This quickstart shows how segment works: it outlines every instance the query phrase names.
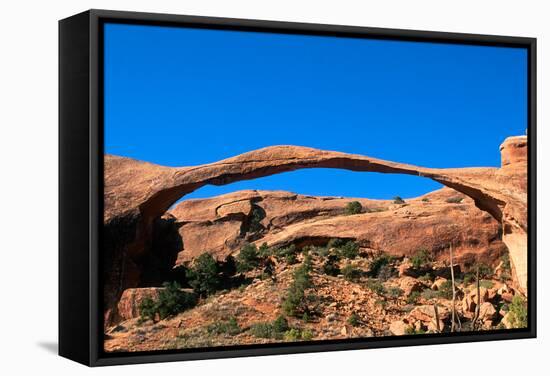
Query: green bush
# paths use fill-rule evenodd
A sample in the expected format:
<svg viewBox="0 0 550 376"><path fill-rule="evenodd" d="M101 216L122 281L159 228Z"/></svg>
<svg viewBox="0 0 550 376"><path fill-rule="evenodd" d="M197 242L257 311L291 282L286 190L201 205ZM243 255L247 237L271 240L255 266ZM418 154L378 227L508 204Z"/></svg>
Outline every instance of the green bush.
<svg viewBox="0 0 550 376"><path fill-rule="evenodd" d="M413 268L416 269L426 268L431 266L432 259L430 253L425 249L421 249L416 252L411 258L411 263Z"/></svg>
<svg viewBox="0 0 550 376"><path fill-rule="evenodd" d="M237 270L240 272L246 272L254 269L258 267L260 263L259 253L256 245L248 243L244 246L239 253L237 257Z"/></svg>
<svg viewBox="0 0 550 376"><path fill-rule="evenodd" d="M322 266L322 269L324 273L331 276L335 276L339 275L341 271L337 264L338 258L334 255L329 255L326 260Z"/></svg>
<svg viewBox="0 0 550 376"><path fill-rule="evenodd" d="M366 283L366 287L370 289L372 291L379 295L383 295L387 292L383 284L379 281L375 279L368 279Z"/></svg>
<svg viewBox="0 0 550 376"><path fill-rule="evenodd" d="M422 197L422 202L429 202L430 201L429 198L425 197L423 199Z"/></svg>
<svg viewBox="0 0 550 376"><path fill-rule="evenodd" d="M490 280L481 280L480 283L480 287L485 287L483 288L489 289L493 287L494 286L494 282Z"/></svg>
<svg viewBox="0 0 550 376"><path fill-rule="evenodd" d="M182 291L180 285L176 282L167 282L163 283L163 288L159 293L157 299L146 298L142 302L140 306L141 319L154 319L157 313L161 319L164 319L168 317L176 315L181 312L196 305L197 300L195 295Z"/></svg>
<svg viewBox="0 0 550 376"><path fill-rule="evenodd" d="M528 318L527 303L525 299L519 295L515 295L512 300L511 304L509 306L509 310L511 318L510 317L510 322L513 328L526 328L528 324Z"/></svg>
<svg viewBox="0 0 550 376"><path fill-rule="evenodd" d="M331 238L327 244L327 248L329 249L334 248L339 248L345 244L345 240L338 238L333 238L332 240Z"/></svg>
<svg viewBox="0 0 550 376"><path fill-rule="evenodd" d="M235 335L240 334L241 330L235 317L230 317L228 321L217 322L212 324L207 327L208 334L218 334L216 335L222 334Z"/></svg>
<svg viewBox="0 0 550 376"><path fill-rule="evenodd" d="M276 338L278 333L277 334L273 328L273 325L270 323L260 322L262 323L256 323L250 326L250 334L256 337L261 338Z"/></svg>
<svg viewBox="0 0 550 376"><path fill-rule="evenodd" d="M487 279L491 278L494 274L494 272L493 268L486 264L482 263L478 265L479 271L479 275L480 279Z"/></svg>
<svg viewBox="0 0 550 376"><path fill-rule="evenodd" d="M262 227L261 221L265 216L265 211L260 207L256 205L253 205L252 210L252 212L249 218L249 225L248 232L255 233L260 231L263 230L263 225Z"/></svg>
<svg viewBox="0 0 550 376"><path fill-rule="evenodd" d="M280 315L273 321L273 330L278 333L282 333L288 330L289 328L288 322L286 318L284 316Z"/></svg>
<svg viewBox="0 0 550 376"><path fill-rule="evenodd" d="M307 311L307 303L305 293L306 289L312 286L310 273L311 269L311 258L308 254L304 259L304 260L301 266L296 269L293 276L294 278L288 290L282 306L284 312L290 316L296 316Z"/></svg>
<svg viewBox="0 0 550 376"><path fill-rule="evenodd" d="M269 247L267 243L264 242L258 249L258 254L260 258L264 258L271 255L273 252L273 250Z"/></svg>
<svg viewBox="0 0 550 376"><path fill-rule="evenodd" d="M405 202L401 197L397 196L396 195L393 199L393 203L396 204L404 204Z"/></svg>
<svg viewBox="0 0 550 376"><path fill-rule="evenodd" d="M398 287L393 286L389 288L387 292L388 297L395 298L397 298L403 295L403 291L402 289Z"/></svg>
<svg viewBox="0 0 550 376"><path fill-rule="evenodd" d="M359 253L359 245L355 242L350 240L340 247L340 252L342 256L349 259L353 259L357 257Z"/></svg>
<svg viewBox="0 0 550 376"><path fill-rule="evenodd" d="M406 329L405 333L409 335L415 335L424 334L427 332L423 329L416 330L413 326L408 326Z"/></svg>
<svg viewBox="0 0 550 376"><path fill-rule="evenodd" d="M266 322L257 323L253 324L250 328L250 333L254 336L260 338L267 338L282 339L284 335L290 328L286 319L284 316L279 316L272 323Z"/></svg>
<svg viewBox="0 0 550 376"><path fill-rule="evenodd" d="M357 201L351 201L353 202L348 202L345 207L345 214L348 215L353 215L361 213L362 209L362 205Z"/></svg>
<svg viewBox="0 0 550 376"><path fill-rule="evenodd" d="M463 198L458 196L454 196L456 197L451 197L446 199L446 202L449 203L453 203L458 204L462 202L463 200Z"/></svg>
<svg viewBox="0 0 550 376"><path fill-rule="evenodd" d="M232 255L228 255L222 263L220 264L219 269L223 276L227 277L231 277L235 275L237 271L237 263L235 259Z"/></svg>
<svg viewBox="0 0 550 376"><path fill-rule="evenodd" d="M274 254L277 258L279 260L283 259L291 264L295 262L298 251L295 245L293 244L292 244L286 247L280 248L279 248L274 251Z"/></svg>
<svg viewBox="0 0 550 376"><path fill-rule="evenodd" d="M362 274L361 270L357 268L352 265L348 264L341 270L345 280L350 281L356 281L360 278Z"/></svg>
<svg viewBox="0 0 550 376"><path fill-rule="evenodd" d="M380 273L383 268L390 265L393 261L393 257L390 256L386 254L381 254L373 259L370 264L369 269L368 275L371 277L378 277Z"/></svg>
<svg viewBox="0 0 550 376"><path fill-rule="evenodd" d="M377 278L382 281L386 281L395 276L398 274L396 269L393 265L389 264L386 264L381 267L378 272Z"/></svg>
<svg viewBox="0 0 550 376"><path fill-rule="evenodd" d="M418 300L420 297L420 292L416 291L413 291L407 298L407 303L410 304L416 304Z"/></svg>
<svg viewBox="0 0 550 376"><path fill-rule="evenodd" d="M452 282L451 280L447 280L442 283L439 287L437 291L437 295L441 298L448 299L452 299L453 291Z"/></svg>
<svg viewBox="0 0 550 376"><path fill-rule="evenodd" d="M426 282L430 282L434 280L434 276L430 273L429 272L423 275L418 278L421 281Z"/></svg>
<svg viewBox="0 0 550 376"><path fill-rule="evenodd" d="M221 286L221 279L219 275L219 265L209 253L204 253L195 259L192 267L187 270L187 278L190 285L197 294L204 297L215 292Z"/></svg>
<svg viewBox="0 0 550 376"><path fill-rule="evenodd" d="M347 322L348 324L354 327L356 327L360 325L360 317L355 313L353 313L348 317Z"/></svg>
<svg viewBox="0 0 550 376"><path fill-rule="evenodd" d="M303 340L311 340L313 337L313 333L308 329L301 330L294 328L288 330L284 333L284 337L285 341L294 342L294 341Z"/></svg>
<svg viewBox="0 0 550 376"><path fill-rule="evenodd" d="M440 295L438 291L430 290L432 289L428 288L424 290L423 290L421 294L422 298L426 299L427 300L433 299L439 297Z"/></svg>

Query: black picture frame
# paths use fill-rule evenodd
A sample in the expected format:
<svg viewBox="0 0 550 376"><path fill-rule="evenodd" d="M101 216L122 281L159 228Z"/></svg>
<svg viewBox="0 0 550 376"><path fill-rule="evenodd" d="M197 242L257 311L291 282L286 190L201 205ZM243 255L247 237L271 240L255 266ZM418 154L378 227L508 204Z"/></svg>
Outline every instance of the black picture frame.
<svg viewBox="0 0 550 376"><path fill-rule="evenodd" d="M528 338L536 338L536 82L536 38L531 38L360 27L191 16L100 10L90 10L59 21L59 355L90 366L219 358L406 346ZM102 45L102 25L106 22L137 24L181 26L202 28L348 37L494 46L522 47L528 50L528 59L528 201L528 328L474 333L433 334L312 342L237 346L229 348L219 348L137 353L103 353L101 257L101 234L103 210L103 170Z"/></svg>

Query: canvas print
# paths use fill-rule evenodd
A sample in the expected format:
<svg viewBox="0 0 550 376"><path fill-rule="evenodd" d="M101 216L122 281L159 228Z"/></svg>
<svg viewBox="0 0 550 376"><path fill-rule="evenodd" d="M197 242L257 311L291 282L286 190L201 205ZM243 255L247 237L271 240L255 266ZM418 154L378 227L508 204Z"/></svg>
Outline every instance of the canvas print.
<svg viewBox="0 0 550 376"><path fill-rule="evenodd" d="M103 216L101 261L104 352L123 353L214 348L408 336L453 335L468 332L512 331L527 328L527 216L527 49L521 48L198 28L106 23L103 32Z"/></svg>

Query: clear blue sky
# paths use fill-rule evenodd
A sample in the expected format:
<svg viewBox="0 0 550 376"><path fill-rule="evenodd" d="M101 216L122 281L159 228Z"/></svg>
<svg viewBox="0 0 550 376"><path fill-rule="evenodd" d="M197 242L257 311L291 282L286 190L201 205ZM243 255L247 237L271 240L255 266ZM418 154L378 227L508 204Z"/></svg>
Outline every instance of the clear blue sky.
<svg viewBox="0 0 550 376"><path fill-rule="evenodd" d="M187 166L211 162L270 145L287 144L362 154L379 158L432 167L500 166L499 145L507 136L524 134L527 124L527 55L524 49L357 39L132 25L106 24L105 32L105 152L170 166ZM376 198L413 197L438 188L438 184L419 177L352 172L328 169L309 169L218 187L205 187L186 197L207 197L241 189L281 189L305 194Z"/></svg>

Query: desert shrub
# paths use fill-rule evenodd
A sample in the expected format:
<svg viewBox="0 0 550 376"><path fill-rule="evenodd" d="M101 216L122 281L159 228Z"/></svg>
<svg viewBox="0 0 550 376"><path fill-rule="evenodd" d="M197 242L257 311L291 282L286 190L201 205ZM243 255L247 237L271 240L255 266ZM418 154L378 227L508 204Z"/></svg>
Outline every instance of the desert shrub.
<svg viewBox="0 0 550 376"><path fill-rule="evenodd" d="M480 283L480 287L485 287L483 288L489 289L493 287L494 286L494 282L490 280L481 280Z"/></svg>
<svg viewBox="0 0 550 376"><path fill-rule="evenodd" d="M395 267L391 264L386 264L381 267L378 272L377 278L382 281L386 281L393 277L397 275L397 271Z"/></svg>
<svg viewBox="0 0 550 376"><path fill-rule="evenodd" d="M264 258L271 255L273 252L273 250L269 247L267 243L264 242L258 249L258 254L260 258Z"/></svg>
<svg viewBox="0 0 550 376"><path fill-rule="evenodd" d="M305 340L311 340L313 337L313 333L308 329L300 330L295 328L291 328L284 333L284 337L285 341L294 342L292 341Z"/></svg>
<svg viewBox="0 0 550 376"><path fill-rule="evenodd" d="M141 319L154 319L157 313L161 319L164 319L168 317L176 315L181 312L196 305L197 302L196 295L182 291L180 285L176 282L166 282L162 284L164 288L160 291L156 300L149 298L144 299L140 306Z"/></svg>
<svg viewBox="0 0 550 376"><path fill-rule="evenodd" d="M452 299L453 290L452 286L452 282L451 280L447 280L442 283L439 287L437 291L437 295L441 298L448 299Z"/></svg>
<svg viewBox="0 0 550 376"><path fill-rule="evenodd" d="M329 249L334 248L339 248L345 244L345 240L338 238L333 238L332 240L331 238L327 244L327 248Z"/></svg>
<svg viewBox="0 0 550 376"><path fill-rule="evenodd" d="M208 334L215 334L217 335L222 334L235 335L240 334L241 330L235 317L230 317L229 320L225 321L218 322L211 324L207 327Z"/></svg>
<svg viewBox="0 0 550 376"><path fill-rule="evenodd" d="M285 256L285 262L290 265L296 264L298 261L296 254L292 253L290 253Z"/></svg>
<svg viewBox="0 0 550 376"><path fill-rule="evenodd" d="M353 202L348 202L345 207L345 214L348 215L353 215L361 213L362 209L362 205L357 201L351 201Z"/></svg>
<svg viewBox="0 0 550 376"><path fill-rule="evenodd" d="M479 275L480 279L488 279L492 277L494 273L494 272L493 268L486 264L482 263L478 265L479 271Z"/></svg>
<svg viewBox="0 0 550 376"><path fill-rule="evenodd" d="M278 333L286 332L289 328L288 322L286 318L284 316L280 315L273 321L272 326L273 324L273 330Z"/></svg>
<svg viewBox="0 0 550 376"><path fill-rule="evenodd" d="M415 335L424 334L427 332L423 329L416 329L412 326L408 326L405 331L406 334L411 335Z"/></svg>
<svg viewBox="0 0 550 376"><path fill-rule="evenodd" d="M446 199L446 202L449 203L453 203L458 204L462 202L463 200L463 198L458 196L454 196L456 197L451 197Z"/></svg>
<svg viewBox="0 0 550 376"><path fill-rule="evenodd" d="M139 307L140 315L140 319L141 321L145 320L150 319L154 320L157 312L155 301L152 298L148 297L144 299L143 299Z"/></svg>
<svg viewBox="0 0 550 376"><path fill-rule="evenodd" d="M429 282L434 280L434 276L430 273L426 273L418 278L420 281L425 282Z"/></svg>
<svg viewBox="0 0 550 376"><path fill-rule="evenodd" d="M370 289L372 291L379 295L383 295L387 292L384 286L379 280L375 279L368 279L366 283L366 287Z"/></svg>
<svg viewBox="0 0 550 376"><path fill-rule="evenodd" d="M413 268L416 269L426 268L430 266L432 261L432 259L430 253L425 249L421 249L416 252L411 258L411 263Z"/></svg>
<svg viewBox="0 0 550 376"><path fill-rule="evenodd" d="M421 294L421 297L427 300L433 299L439 297L439 292L437 291L432 290L428 288L426 289L424 289Z"/></svg>
<svg viewBox="0 0 550 376"><path fill-rule="evenodd" d="M395 196L393 199L393 203L396 204L403 204L406 202L399 196Z"/></svg>
<svg viewBox="0 0 550 376"><path fill-rule="evenodd" d="M368 275L371 277L378 277L378 274L379 276L381 270L386 266L387 266L393 262L393 258L390 256L386 254L381 254L373 259L370 264L369 269Z"/></svg>
<svg viewBox="0 0 550 376"><path fill-rule="evenodd" d="M423 199L422 197L422 202L429 202L430 201L429 198L425 197Z"/></svg>
<svg viewBox="0 0 550 376"><path fill-rule="evenodd" d="M307 303L305 294L305 290L312 286L310 273L311 269L311 258L308 254L304 259L303 264L294 271L293 280L288 290L282 306L284 312L290 316L296 316L300 313L303 313L307 311Z"/></svg>
<svg viewBox="0 0 550 376"><path fill-rule="evenodd" d="M407 298L407 300L406 300L408 304L416 304L416 303L420 297L420 292L417 291L413 291Z"/></svg>
<svg viewBox="0 0 550 376"><path fill-rule="evenodd" d="M403 291L401 288L394 286L393 286L389 288L387 292L388 297L395 298L397 298L403 295Z"/></svg>
<svg viewBox="0 0 550 376"><path fill-rule="evenodd" d="M228 255L223 262L221 262L219 266L219 270L222 274L223 276L227 277L231 277L235 275L237 271L237 263L235 259L232 255Z"/></svg>
<svg viewBox="0 0 550 376"><path fill-rule="evenodd" d="M275 266L271 259L266 259L264 262L264 268L262 274L264 277L264 279L273 277L275 272Z"/></svg>
<svg viewBox="0 0 550 376"><path fill-rule="evenodd" d="M340 269L337 264L338 258L334 255L329 255L324 263L323 262L322 268L323 272L328 275L332 276L336 276L340 274Z"/></svg>
<svg viewBox="0 0 550 376"><path fill-rule="evenodd" d="M476 281L476 277L474 273L465 273L463 276L463 283L466 285L468 285Z"/></svg>
<svg viewBox="0 0 550 376"><path fill-rule="evenodd" d="M250 334L256 337L261 338L277 338L278 336L274 329L272 323L261 322L260 323L256 323L251 325L250 330Z"/></svg>
<svg viewBox="0 0 550 376"><path fill-rule="evenodd" d="M254 336L260 338L272 338L279 339L283 338L285 332L287 332L290 328L286 319L284 316L279 316L272 322L262 322L253 324L250 328L250 333Z"/></svg>
<svg viewBox="0 0 550 376"><path fill-rule="evenodd" d="M221 286L221 279L219 275L219 265L209 253L204 253L195 259L193 265L187 271L187 278L190 285L197 294L201 296L206 296L215 292Z"/></svg>
<svg viewBox="0 0 550 376"><path fill-rule="evenodd" d="M344 277L347 281L356 281L360 278L362 274L361 270L352 265L349 264L344 267L341 271Z"/></svg>
<svg viewBox="0 0 550 376"><path fill-rule="evenodd" d="M359 253L359 245L355 242L350 240L344 244L339 248L342 256L349 259L353 259L357 257Z"/></svg>
<svg viewBox="0 0 550 376"><path fill-rule="evenodd" d="M244 246L239 253L237 257L237 270L240 272L246 272L254 269L258 267L260 263L259 253L256 245L248 243Z"/></svg>
<svg viewBox="0 0 550 376"><path fill-rule="evenodd" d="M312 339L314 334L313 333L310 329L305 329L301 331L301 339L305 341L308 341Z"/></svg>
<svg viewBox="0 0 550 376"><path fill-rule="evenodd" d="M528 318L527 303L525 299L519 295L515 295L512 300L511 304L508 306L511 317L509 318L513 328L523 328L527 327L528 323Z"/></svg>
<svg viewBox="0 0 550 376"><path fill-rule="evenodd" d="M286 261L291 261L296 260L296 256L298 252L297 247L293 244L290 245L286 247L279 248L274 251L274 255L280 260L282 259ZM294 262L289 262L292 263Z"/></svg>
<svg viewBox="0 0 550 376"><path fill-rule="evenodd" d="M251 215L250 213L248 232L254 233L263 230L263 225L262 227L261 221L265 216L265 211L260 207L256 205L253 205Z"/></svg>
<svg viewBox="0 0 550 376"><path fill-rule="evenodd" d="M347 322L350 325L354 327L356 327L360 325L360 317L354 312L348 317Z"/></svg>
<svg viewBox="0 0 550 376"><path fill-rule="evenodd" d="M500 259L502 263L501 270L500 280L502 281L506 281L511 279L511 267L509 255L508 253L504 253L501 257Z"/></svg>

